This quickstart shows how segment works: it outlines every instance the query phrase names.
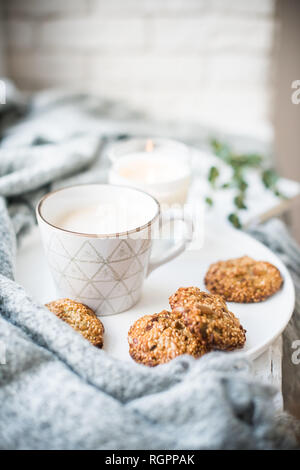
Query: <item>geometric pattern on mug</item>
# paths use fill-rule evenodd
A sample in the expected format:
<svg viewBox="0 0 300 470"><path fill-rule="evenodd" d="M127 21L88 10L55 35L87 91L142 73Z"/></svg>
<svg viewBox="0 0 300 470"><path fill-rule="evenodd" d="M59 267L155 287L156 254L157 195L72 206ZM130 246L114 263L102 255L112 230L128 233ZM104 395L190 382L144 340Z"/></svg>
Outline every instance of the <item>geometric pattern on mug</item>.
<svg viewBox="0 0 300 470"><path fill-rule="evenodd" d="M102 315L116 313L126 310L137 301L140 295L149 256L151 240L147 239L117 239L105 254L89 240L85 240L78 246L73 254L69 253L62 240L57 234L53 234L48 245L48 260L57 287L75 300L81 300L93 307L96 313Z"/></svg>

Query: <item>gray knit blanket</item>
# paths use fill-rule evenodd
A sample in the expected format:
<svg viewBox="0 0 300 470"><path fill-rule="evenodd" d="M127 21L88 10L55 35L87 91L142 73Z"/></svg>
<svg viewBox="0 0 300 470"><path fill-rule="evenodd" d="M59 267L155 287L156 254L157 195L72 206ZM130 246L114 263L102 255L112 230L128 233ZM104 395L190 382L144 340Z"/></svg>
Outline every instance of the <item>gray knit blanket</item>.
<svg viewBox="0 0 300 470"><path fill-rule="evenodd" d="M136 128L141 131L138 117L113 104L76 95L42 94L29 100L17 99L13 91L5 107L0 108L0 369L0 449L276 449L297 447L296 435L297 425L287 414L276 415L273 401L274 391L271 387L256 382L251 376L250 365L243 355L234 356L223 353L211 353L198 360L188 356L181 356L169 363L152 369L144 366L114 359L104 351L96 349L81 336L30 297L14 280L14 266L17 242L35 221L33 210L36 200L49 189L77 182L105 181L105 165L101 150L104 143ZM284 344L284 373L289 375L288 395L290 400L295 396L300 383L299 366L291 365L291 340L300 338L300 251L279 221L272 221L265 226L256 228L252 233L279 254L293 275L297 291L297 306L292 320L285 333ZM39 265L27 268L39 270Z"/></svg>

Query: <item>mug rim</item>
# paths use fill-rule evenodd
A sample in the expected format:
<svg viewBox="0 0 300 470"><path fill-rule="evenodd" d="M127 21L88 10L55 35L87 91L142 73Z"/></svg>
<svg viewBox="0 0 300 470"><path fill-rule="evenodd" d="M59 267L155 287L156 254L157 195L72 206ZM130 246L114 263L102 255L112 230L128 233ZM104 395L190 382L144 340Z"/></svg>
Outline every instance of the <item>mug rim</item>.
<svg viewBox="0 0 300 470"><path fill-rule="evenodd" d="M130 235L131 234L139 232L151 226L154 221L156 220L160 213L160 204L156 198L147 192L141 189L129 186L113 184L105 183L83 183L69 186L48 192L41 198L37 204L36 209L37 218L40 218L42 222L59 231L74 235L87 237L90 238L118 238ZM146 195L150 197L156 203L157 207L157 211L153 218L143 225L127 231L120 232L116 232L109 234L95 234L83 233L75 231L68 230L55 225L51 223L43 216L41 212L43 203L45 202L45 200L57 193L68 189L75 188L80 188L86 186L110 186L119 188L124 189L129 189Z"/></svg>

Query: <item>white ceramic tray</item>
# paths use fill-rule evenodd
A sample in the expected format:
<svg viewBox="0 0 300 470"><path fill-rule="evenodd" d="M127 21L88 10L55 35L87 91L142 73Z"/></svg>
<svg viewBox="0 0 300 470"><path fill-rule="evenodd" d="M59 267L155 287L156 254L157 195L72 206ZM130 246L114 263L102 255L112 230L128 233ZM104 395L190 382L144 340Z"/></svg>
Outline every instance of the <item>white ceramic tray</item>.
<svg viewBox="0 0 300 470"><path fill-rule="evenodd" d="M293 282L286 268L276 255L260 243L242 232L222 227L222 230L206 230L204 247L196 251L188 250L176 259L153 272L145 282L143 295L140 301L131 310L119 314L102 318L106 330L104 348L112 356L125 360L131 360L128 353L127 334L129 327L136 319L145 314L151 314L168 308L168 297L180 286L197 286L204 290L203 278L209 265L218 260L241 256L246 254L256 259L266 260L276 265L282 273L284 280L283 288L273 296L264 302L253 304L246 304L228 303L229 307L240 319L242 324L247 331L247 340L243 351L253 359L259 356L281 333L287 324L293 312L295 297ZM38 229L34 228L23 242L18 254L16 278L34 298L43 303L57 298L55 287L48 269L42 247Z"/></svg>

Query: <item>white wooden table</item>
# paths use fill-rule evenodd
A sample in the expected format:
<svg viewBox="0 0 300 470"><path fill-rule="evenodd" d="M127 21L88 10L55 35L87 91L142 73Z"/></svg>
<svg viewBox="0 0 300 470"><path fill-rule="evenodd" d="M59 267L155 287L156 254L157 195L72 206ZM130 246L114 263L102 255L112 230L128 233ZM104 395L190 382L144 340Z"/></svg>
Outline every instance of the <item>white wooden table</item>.
<svg viewBox="0 0 300 470"><path fill-rule="evenodd" d="M260 380L266 383L274 386L278 391L274 399L275 401L276 409L280 412L283 408L282 385L282 336L280 336L263 354L253 361L253 367L252 372L255 377Z"/></svg>

